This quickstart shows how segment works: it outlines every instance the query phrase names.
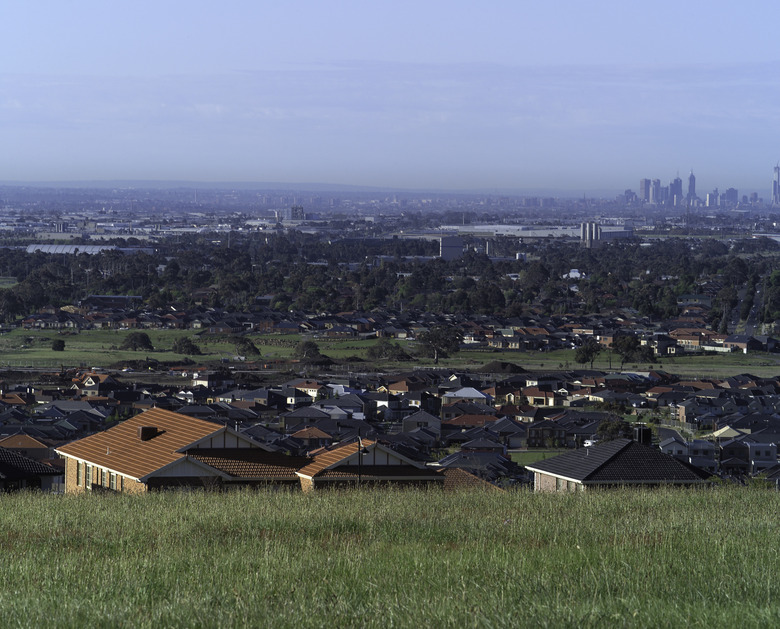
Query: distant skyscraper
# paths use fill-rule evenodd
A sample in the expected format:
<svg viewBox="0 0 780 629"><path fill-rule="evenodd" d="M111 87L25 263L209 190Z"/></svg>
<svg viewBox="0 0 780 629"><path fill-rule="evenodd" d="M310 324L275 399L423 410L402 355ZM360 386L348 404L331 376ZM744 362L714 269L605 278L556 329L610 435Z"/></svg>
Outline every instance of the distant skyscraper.
<svg viewBox="0 0 780 629"><path fill-rule="evenodd" d="M659 179L653 179L651 183L650 192L650 202L657 204L661 202L661 188Z"/></svg>
<svg viewBox="0 0 780 629"><path fill-rule="evenodd" d="M688 180L688 194L687 196L690 201L696 199L695 182L696 182L695 177L691 170Z"/></svg>
<svg viewBox="0 0 780 629"><path fill-rule="evenodd" d="M639 198L643 201L650 201L650 193L651 181L648 179L641 179L639 189Z"/></svg>
<svg viewBox="0 0 780 629"><path fill-rule="evenodd" d="M670 184L669 189L670 202L674 205L682 204L683 196L683 184L681 179L677 176Z"/></svg>
<svg viewBox="0 0 780 629"><path fill-rule="evenodd" d="M774 167L774 172L772 192L772 205L780 205L780 164Z"/></svg>

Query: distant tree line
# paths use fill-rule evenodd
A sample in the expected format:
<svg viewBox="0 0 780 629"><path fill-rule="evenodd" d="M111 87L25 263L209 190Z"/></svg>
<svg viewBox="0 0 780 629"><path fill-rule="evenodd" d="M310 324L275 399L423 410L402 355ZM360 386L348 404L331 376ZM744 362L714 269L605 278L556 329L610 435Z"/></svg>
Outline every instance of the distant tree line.
<svg viewBox="0 0 780 629"><path fill-rule="evenodd" d="M490 260L484 253L469 251L457 260L418 259L414 256L435 256L438 244L422 240L384 238L329 240L317 235L292 232L266 234L258 232L235 234L193 234L170 239L153 254L110 251L95 255L55 255L0 248L0 275L18 283L0 290L0 315L7 321L49 305L56 307L76 302L90 294L139 295L148 307L159 308L174 304L185 308L199 301L210 306L241 310L251 306L259 295L272 295L271 307L277 310L328 311L369 310L385 307L433 312L517 316L533 312L589 314L618 307L635 309L640 315L660 319L677 316L679 295L704 290L700 283L705 278L715 297L710 320L717 328L736 305L738 287L751 286L750 297L763 286L761 320L780 320L780 265L775 254L779 244L766 238L730 246L715 239L669 238L647 243L625 242L594 249L585 249L576 242L553 241L522 245L527 259ZM567 276L571 269L579 269L585 277L575 280ZM198 290L210 287L214 289L201 295Z"/></svg>

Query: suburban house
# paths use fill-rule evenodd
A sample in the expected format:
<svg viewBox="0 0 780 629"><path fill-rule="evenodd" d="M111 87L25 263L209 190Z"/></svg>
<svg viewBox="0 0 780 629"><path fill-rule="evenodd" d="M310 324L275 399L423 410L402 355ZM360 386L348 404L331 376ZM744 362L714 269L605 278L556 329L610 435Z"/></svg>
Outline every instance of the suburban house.
<svg viewBox="0 0 780 629"><path fill-rule="evenodd" d="M117 387L117 382L108 374L89 372L81 375L73 380L72 390L82 396L104 396Z"/></svg>
<svg viewBox="0 0 780 629"><path fill-rule="evenodd" d="M181 414L154 408L124 421L110 429L67 444L55 450L66 459L65 492L71 493L97 489L108 489L122 492L137 493L160 488L186 486L206 486L225 483L246 483L249 478L257 480L255 473L249 477L244 473L233 475L214 463L221 459L234 462L231 469L239 469L235 461L249 458L250 450L257 449L268 455L267 448L227 427Z"/></svg>
<svg viewBox="0 0 780 629"><path fill-rule="evenodd" d="M24 456L11 450L0 447L0 492L13 491L23 489L39 489L43 491L51 491L61 482L62 470Z"/></svg>
<svg viewBox="0 0 780 629"><path fill-rule="evenodd" d="M525 467L534 474L534 491L582 491L586 488L649 485L693 485L702 483L710 474L663 453L660 449L642 445L630 439L621 438L589 447L577 449Z"/></svg>
<svg viewBox="0 0 780 629"><path fill-rule="evenodd" d="M301 487L305 492L321 488L363 484L380 485L427 485L432 484L440 486L444 483L444 476L437 471L428 467L422 462L413 460L375 441L359 439L350 443L340 446L316 456L312 462L296 472L301 480Z"/></svg>
<svg viewBox="0 0 780 629"><path fill-rule="evenodd" d="M52 449L45 443L25 433L20 432L0 439L0 448L4 448L15 452L25 457L38 461L42 461L52 458Z"/></svg>
<svg viewBox="0 0 780 629"><path fill-rule="evenodd" d="M745 435L737 437L721 444L721 468L723 472L735 474L757 474L777 464L777 444L759 441L750 435Z"/></svg>
<svg viewBox="0 0 780 629"><path fill-rule="evenodd" d="M437 434L441 434L441 420L437 417L425 411L421 410L408 416L402 420L402 432L410 432L419 428L425 428L431 430Z"/></svg>

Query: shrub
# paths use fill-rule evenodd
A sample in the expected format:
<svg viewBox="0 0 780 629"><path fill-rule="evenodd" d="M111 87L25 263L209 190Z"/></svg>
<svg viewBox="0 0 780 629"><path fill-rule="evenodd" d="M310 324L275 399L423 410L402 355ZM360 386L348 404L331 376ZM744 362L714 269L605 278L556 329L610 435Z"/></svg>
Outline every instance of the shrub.
<svg viewBox="0 0 780 629"><path fill-rule="evenodd" d="M148 334L141 332L131 332L120 346L120 350L153 350L154 348Z"/></svg>

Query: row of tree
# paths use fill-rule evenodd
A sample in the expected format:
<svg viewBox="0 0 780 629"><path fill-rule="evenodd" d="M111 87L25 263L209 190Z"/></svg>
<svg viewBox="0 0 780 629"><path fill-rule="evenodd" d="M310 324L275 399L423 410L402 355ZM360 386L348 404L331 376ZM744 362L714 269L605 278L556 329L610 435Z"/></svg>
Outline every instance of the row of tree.
<svg viewBox="0 0 780 629"><path fill-rule="evenodd" d="M617 243L597 249L584 249L577 243L557 241L515 245L526 252L527 260L502 259L498 262L472 250L456 261L405 257L433 253L431 243L396 239L326 241L314 235L289 232L282 234L243 234L232 237L230 245L212 235L199 234L175 239L153 254L124 255L117 251L69 256L0 249L0 276L16 279L16 284L0 290L0 313L7 321L49 305L58 306L73 303L90 294L128 294L141 296L149 307L188 306L205 299L205 304L240 310L250 307L259 295L272 295L272 307L278 310L330 311L367 310L384 307L446 313L520 315L541 307L549 313L597 313L616 307L634 308L642 315L661 319L676 316L680 294L702 291L701 282L723 286L715 295L714 321L735 305L735 287L745 286L752 278L769 277L761 315L764 320L780 319L780 283L775 274L780 271L776 256L777 243L767 239L751 243L750 253L737 253L715 240L676 239L660 240L647 246L637 243ZM575 281L568 276L570 269L579 269L585 276ZM205 298L197 291L206 287L213 287Z"/></svg>

